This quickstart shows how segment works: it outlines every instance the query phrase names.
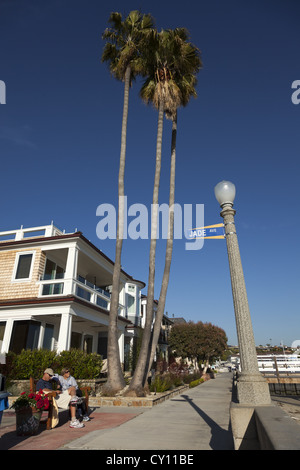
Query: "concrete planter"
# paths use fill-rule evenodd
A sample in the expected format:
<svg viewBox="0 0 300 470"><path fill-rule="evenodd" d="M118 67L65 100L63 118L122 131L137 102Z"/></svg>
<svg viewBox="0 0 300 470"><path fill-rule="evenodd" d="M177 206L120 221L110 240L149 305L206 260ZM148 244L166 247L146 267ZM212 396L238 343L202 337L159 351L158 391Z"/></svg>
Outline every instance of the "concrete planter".
<svg viewBox="0 0 300 470"><path fill-rule="evenodd" d="M8 392L12 394L12 396L19 396L22 392L26 392L26 393L30 391L30 383L29 379L27 380L14 380L9 382L9 384L7 384L7 392Z"/></svg>
<svg viewBox="0 0 300 470"><path fill-rule="evenodd" d="M103 385L104 381L103 379L78 379L77 382L78 386L81 387L91 387L90 395L91 397L100 396L101 392L101 386Z"/></svg>

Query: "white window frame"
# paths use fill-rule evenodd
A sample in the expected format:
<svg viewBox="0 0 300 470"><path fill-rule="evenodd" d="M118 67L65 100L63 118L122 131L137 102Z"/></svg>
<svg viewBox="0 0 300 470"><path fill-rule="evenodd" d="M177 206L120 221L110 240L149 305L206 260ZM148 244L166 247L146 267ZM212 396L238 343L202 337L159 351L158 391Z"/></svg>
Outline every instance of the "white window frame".
<svg viewBox="0 0 300 470"><path fill-rule="evenodd" d="M21 282L27 282L31 281L32 277L33 269L35 258L35 251L21 251L16 253L16 257L15 262L12 279L12 282L18 283ZM29 277L26 278L16 279L16 275L18 267L20 256L24 255L28 255L31 254L32 256L31 264L30 268Z"/></svg>

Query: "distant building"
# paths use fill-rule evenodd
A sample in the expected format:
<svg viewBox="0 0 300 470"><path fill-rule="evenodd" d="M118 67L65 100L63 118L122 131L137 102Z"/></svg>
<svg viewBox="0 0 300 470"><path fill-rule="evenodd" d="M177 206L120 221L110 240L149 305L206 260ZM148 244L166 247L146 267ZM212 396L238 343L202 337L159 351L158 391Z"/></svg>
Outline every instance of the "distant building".
<svg viewBox="0 0 300 470"><path fill-rule="evenodd" d="M171 319L174 324L178 324L187 323L185 319L182 317L174 317L173 315L172 319Z"/></svg>

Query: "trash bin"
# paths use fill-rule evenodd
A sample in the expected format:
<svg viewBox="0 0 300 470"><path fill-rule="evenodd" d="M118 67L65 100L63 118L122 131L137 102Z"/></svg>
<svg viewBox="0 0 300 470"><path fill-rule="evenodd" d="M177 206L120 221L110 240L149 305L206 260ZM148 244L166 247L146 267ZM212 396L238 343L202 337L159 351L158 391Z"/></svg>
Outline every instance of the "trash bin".
<svg viewBox="0 0 300 470"><path fill-rule="evenodd" d="M3 412L4 410L9 408L8 399L8 398L10 395L10 393L6 392L0 392L0 424L1 424Z"/></svg>
<svg viewBox="0 0 300 470"><path fill-rule="evenodd" d="M1 424L3 412L4 410L9 408L8 399L8 398L11 394L7 392L4 390L5 386L5 375L4 377L1 373L0 376L0 424Z"/></svg>

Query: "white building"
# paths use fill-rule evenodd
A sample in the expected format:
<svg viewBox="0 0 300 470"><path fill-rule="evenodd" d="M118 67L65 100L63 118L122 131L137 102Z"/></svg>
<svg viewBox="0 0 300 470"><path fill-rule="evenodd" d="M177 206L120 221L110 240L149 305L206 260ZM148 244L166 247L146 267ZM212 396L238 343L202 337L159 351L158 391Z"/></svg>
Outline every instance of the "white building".
<svg viewBox="0 0 300 470"><path fill-rule="evenodd" d="M157 360L160 355L163 359L168 360L169 355L168 354L169 345L168 342L170 331L174 323L174 321L164 314L163 317L160 330L160 333L156 350L156 356L153 360ZM141 297L141 314L140 319L141 327L144 328L145 324L147 305L147 296L143 295ZM153 322L156 316L158 305L158 301L154 299L153 310Z"/></svg>
<svg viewBox="0 0 300 470"><path fill-rule="evenodd" d="M107 336L109 320L110 296L114 263L100 250L84 237L81 232L67 233L62 232L52 225L0 232L0 352L5 353L10 350L18 353L23 349L45 348L58 351L69 350L72 346L89 352L97 352L106 357ZM122 270L120 279L119 312L118 322L120 359L124 363L124 353L125 337L130 337L133 333L128 327L140 314L141 291L145 286L144 282L138 281Z"/></svg>

